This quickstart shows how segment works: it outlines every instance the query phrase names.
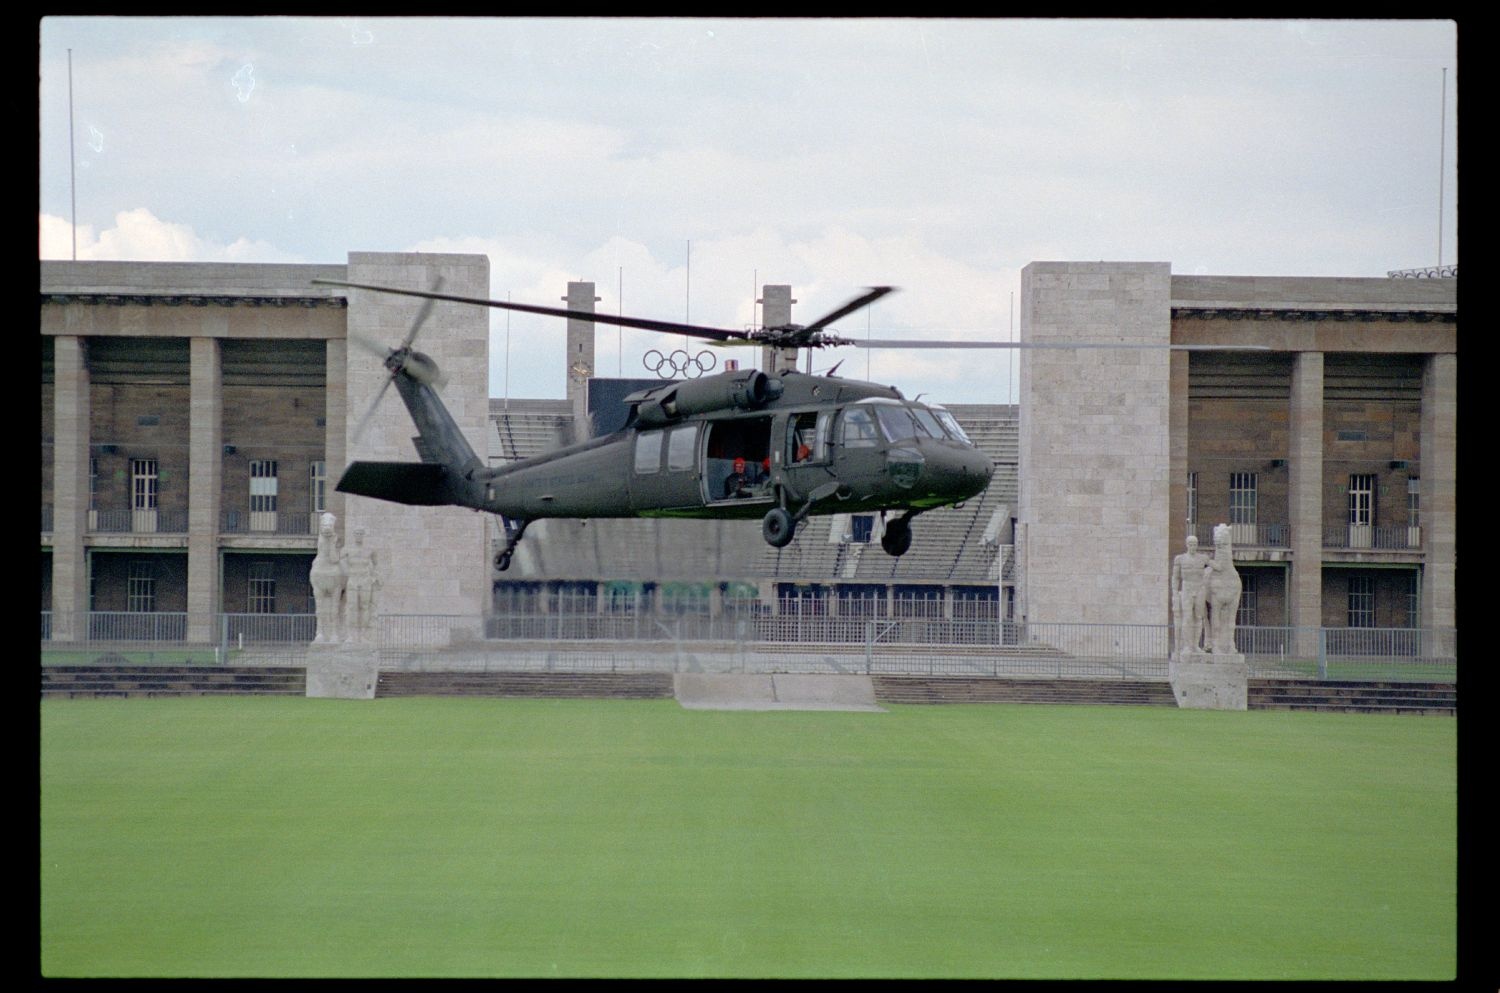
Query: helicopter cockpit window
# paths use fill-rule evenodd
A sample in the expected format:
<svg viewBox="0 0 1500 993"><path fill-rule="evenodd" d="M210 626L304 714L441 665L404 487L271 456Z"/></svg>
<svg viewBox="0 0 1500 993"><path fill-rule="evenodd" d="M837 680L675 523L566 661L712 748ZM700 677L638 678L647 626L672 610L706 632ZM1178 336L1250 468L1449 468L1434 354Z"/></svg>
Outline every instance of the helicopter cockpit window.
<svg viewBox="0 0 1500 993"><path fill-rule="evenodd" d="M916 438L918 434L917 424L909 412L903 407L891 405L880 405L875 408L881 428L889 441L894 443Z"/></svg>
<svg viewBox="0 0 1500 993"><path fill-rule="evenodd" d="M841 424L841 444L846 448L875 447L878 443L878 436L872 411L864 407L849 407L843 412Z"/></svg>
<svg viewBox="0 0 1500 993"><path fill-rule="evenodd" d="M951 413L944 408L933 408L932 413L948 431L951 436L966 444L973 444Z"/></svg>
<svg viewBox="0 0 1500 993"><path fill-rule="evenodd" d="M660 468L663 431L649 431L636 434L634 465L636 474L649 474L658 472Z"/></svg>
<svg viewBox="0 0 1500 993"><path fill-rule="evenodd" d="M943 428L938 419L930 410L917 406L909 408L916 419L919 426L925 434L935 439L945 439L945 434Z"/></svg>

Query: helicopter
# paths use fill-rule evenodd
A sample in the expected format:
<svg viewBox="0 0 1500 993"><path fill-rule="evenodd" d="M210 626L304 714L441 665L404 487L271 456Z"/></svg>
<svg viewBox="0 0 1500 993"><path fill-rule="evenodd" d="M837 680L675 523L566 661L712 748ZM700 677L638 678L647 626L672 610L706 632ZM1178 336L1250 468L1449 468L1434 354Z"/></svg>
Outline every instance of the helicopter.
<svg viewBox="0 0 1500 993"><path fill-rule="evenodd" d="M337 491L409 505L467 507L501 516L507 538L493 565L505 572L528 525L537 520L654 517L761 521L762 538L773 548L788 546L808 516L874 511L882 516L881 547L894 558L905 554L913 543L912 518L931 509L964 502L985 491L995 466L944 407L906 399L896 387L822 374L738 369L655 386L628 394L626 423L618 431L504 465L488 467L471 448L437 394L443 377L432 358L412 348L419 331L437 300L683 335L723 347L754 346L801 350L844 346L897 348L1144 347L1185 349L1226 347L1082 342L1036 344L1008 341L855 340L833 333L831 325L894 291L889 285L872 287L814 322L738 330L444 294L439 282L429 291L315 278L315 284L421 298L424 302L401 345L387 350L382 361L389 374L354 434L357 438L389 386L394 384L416 427L419 462L354 461L341 475Z"/></svg>

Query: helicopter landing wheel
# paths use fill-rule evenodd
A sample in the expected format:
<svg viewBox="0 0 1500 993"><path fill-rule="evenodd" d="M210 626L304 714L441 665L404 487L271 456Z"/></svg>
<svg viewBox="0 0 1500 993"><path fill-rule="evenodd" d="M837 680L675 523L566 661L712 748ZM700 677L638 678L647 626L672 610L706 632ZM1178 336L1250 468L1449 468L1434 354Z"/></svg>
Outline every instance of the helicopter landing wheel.
<svg viewBox="0 0 1500 993"><path fill-rule="evenodd" d="M763 520L763 536L766 542L772 546L779 548L784 547L792 541L795 534L795 523L791 514L786 510L780 507L769 510Z"/></svg>
<svg viewBox="0 0 1500 993"><path fill-rule="evenodd" d="M497 554L494 564L497 571L502 572L507 571L511 562L512 553L508 550Z"/></svg>
<svg viewBox="0 0 1500 993"><path fill-rule="evenodd" d="M885 552L894 557L899 557L903 555L909 550L912 540L912 532L910 524L905 519L898 519L887 523L884 533L881 538L881 545Z"/></svg>

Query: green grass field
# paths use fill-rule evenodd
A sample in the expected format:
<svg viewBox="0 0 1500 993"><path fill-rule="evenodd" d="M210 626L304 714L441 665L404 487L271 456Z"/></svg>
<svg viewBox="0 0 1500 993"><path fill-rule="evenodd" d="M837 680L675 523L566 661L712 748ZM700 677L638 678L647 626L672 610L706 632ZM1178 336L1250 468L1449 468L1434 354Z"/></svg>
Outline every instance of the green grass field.
<svg viewBox="0 0 1500 993"><path fill-rule="evenodd" d="M1328 714L1050 706L895 706L887 714L684 711L673 702L422 699L351 701L267 698L42 701L41 708L41 951L44 976L599 976L1223 978L1445 979L1456 973L1456 719Z"/></svg>

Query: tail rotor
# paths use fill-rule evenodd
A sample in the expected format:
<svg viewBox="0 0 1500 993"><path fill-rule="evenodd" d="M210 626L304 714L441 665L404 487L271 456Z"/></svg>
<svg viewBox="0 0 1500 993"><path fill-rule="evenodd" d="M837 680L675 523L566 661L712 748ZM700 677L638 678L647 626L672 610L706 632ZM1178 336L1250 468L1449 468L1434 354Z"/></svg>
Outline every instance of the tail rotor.
<svg viewBox="0 0 1500 993"><path fill-rule="evenodd" d="M439 389L446 384L446 378L437 364L431 357L412 348L413 343L430 315L436 300L425 297L400 347L389 349L361 335L351 334L348 339L357 346L381 359L391 374L385 378L370 405L357 423L351 439L353 445L361 439L382 399L393 381L403 372L418 382ZM444 279L440 274L433 281L430 292L437 293L443 285Z"/></svg>

